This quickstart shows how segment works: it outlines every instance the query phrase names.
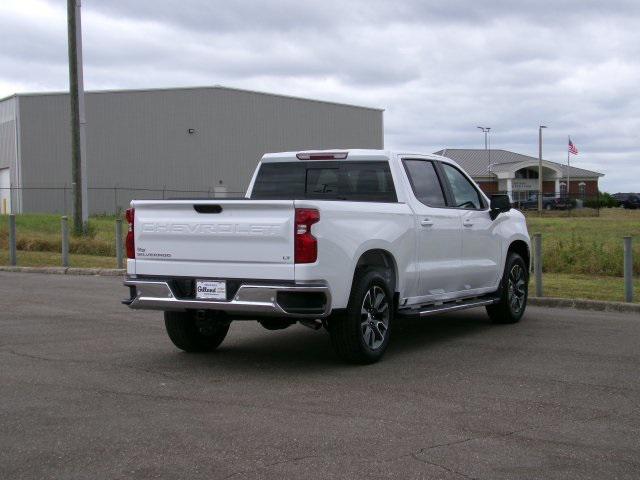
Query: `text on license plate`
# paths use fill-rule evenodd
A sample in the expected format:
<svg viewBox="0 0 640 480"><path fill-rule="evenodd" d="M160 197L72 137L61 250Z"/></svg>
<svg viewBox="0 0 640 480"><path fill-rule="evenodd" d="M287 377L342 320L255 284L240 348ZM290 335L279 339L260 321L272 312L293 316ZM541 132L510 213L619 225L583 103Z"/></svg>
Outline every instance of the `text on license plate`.
<svg viewBox="0 0 640 480"><path fill-rule="evenodd" d="M226 281L222 280L221 281L213 280L196 280L196 299L226 300Z"/></svg>

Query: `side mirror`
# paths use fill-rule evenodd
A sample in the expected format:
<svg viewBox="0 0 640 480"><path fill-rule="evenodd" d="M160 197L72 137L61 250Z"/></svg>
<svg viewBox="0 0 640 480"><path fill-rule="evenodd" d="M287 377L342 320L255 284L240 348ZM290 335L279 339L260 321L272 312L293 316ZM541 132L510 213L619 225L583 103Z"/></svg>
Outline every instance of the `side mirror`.
<svg viewBox="0 0 640 480"><path fill-rule="evenodd" d="M509 196L504 194L491 195L490 206L490 216L493 221L500 213L507 212L511 209L511 204Z"/></svg>

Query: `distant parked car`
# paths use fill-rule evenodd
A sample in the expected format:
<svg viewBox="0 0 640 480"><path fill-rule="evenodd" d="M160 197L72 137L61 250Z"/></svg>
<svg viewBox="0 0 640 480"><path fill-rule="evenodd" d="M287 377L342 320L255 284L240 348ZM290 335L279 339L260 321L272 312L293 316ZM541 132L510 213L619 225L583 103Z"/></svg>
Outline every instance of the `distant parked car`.
<svg viewBox="0 0 640 480"><path fill-rule="evenodd" d="M620 206L627 209L636 209L640 208L640 195L630 194L624 199L620 202Z"/></svg>
<svg viewBox="0 0 640 480"><path fill-rule="evenodd" d="M559 209L565 209L570 208L571 202L569 199L560 197L559 198L548 196L543 196L542 201L542 208L546 210ZM536 210L538 207L538 196L534 194L530 196L527 200L521 201L516 203L519 208L523 210Z"/></svg>

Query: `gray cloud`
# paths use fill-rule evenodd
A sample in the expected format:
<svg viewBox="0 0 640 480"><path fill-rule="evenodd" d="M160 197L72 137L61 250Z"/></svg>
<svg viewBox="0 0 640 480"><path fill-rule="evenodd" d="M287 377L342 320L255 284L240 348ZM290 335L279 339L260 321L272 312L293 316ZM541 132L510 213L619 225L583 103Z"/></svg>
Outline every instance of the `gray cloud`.
<svg viewBox="0 0 640 480"><path fill-rule="evenodd" d="M537 124L545 123L545 156L558 162L566 159L566 138L569 133L582 152L572 160L579 166L606 172L603 187L609 190L640 190L639 136L640 102L637 92L640 81L640 3L636 1L542 0L534 2L451 0L447 2L401 1L315 1L283 0L266 2L193 0L167 1L83 0L83 17L86 83L88 88L128 88L220 84L385 108L386 145L429 152L444 147L481 147L482 138L475 125L493 126L492 146L537 155ZM0 96L19 90L67 89L65 2L61 0L22 0L0 5Z"/></svg>

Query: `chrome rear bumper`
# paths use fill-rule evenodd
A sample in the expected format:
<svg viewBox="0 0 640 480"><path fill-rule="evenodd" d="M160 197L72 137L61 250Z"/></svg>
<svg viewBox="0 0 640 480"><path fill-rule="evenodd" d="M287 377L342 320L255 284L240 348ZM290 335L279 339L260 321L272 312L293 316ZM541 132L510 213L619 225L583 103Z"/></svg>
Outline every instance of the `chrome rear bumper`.
<svg viewBox="0 0 640 480"><path fill-rule="evenodd" d="M331 311L331 298L329 286L321 283L305 284L255 284L247 283L240 285L232 299L225 301L178 298L171 287L169 281L154 279L135 278L127 277L124 282L125 286L132 288L132 297L123 302L133 309L172 310L214 310L243 315L252 314L283 317L312 318L321 318L327 316ZM282 305L278 302L278 293L318 293L324 295L324 304L319 310L308 313Z"/></svg>

